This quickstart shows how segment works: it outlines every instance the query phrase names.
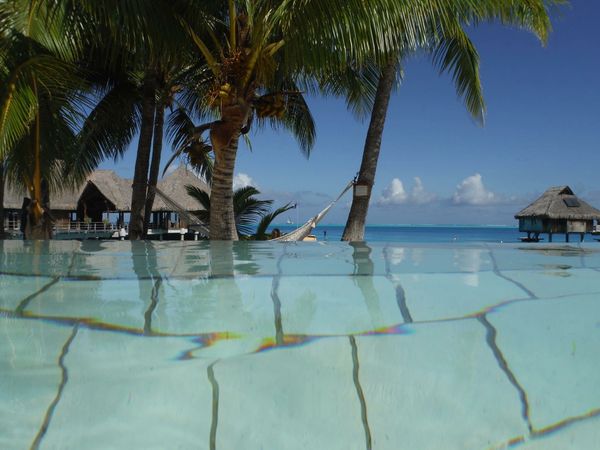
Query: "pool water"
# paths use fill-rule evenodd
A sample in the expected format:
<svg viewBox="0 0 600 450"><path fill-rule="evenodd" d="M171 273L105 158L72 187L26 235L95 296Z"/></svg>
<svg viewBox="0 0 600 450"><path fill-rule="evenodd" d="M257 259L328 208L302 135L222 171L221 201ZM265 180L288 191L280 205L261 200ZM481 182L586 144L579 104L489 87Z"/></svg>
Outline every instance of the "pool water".
<svg viewBox="0 0 600 450"><path fill-rule="evenodd" d="M352 245L337 243L111 242L38 242L0 241L0 449L411 449L600 449L600 245L405 244L386 242Z"/></svg>

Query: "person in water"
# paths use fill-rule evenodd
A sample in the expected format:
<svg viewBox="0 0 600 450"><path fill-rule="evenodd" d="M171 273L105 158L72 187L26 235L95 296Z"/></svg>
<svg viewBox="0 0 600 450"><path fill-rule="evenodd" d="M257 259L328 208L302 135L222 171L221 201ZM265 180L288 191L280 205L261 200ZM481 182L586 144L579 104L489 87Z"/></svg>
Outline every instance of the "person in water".
<svg viewBox="0 0 600 450"><path fill-rule="evenodd" d="M279 238L281 236L281 232L278 228L274 228L271 233L271 239Z"/></svg>

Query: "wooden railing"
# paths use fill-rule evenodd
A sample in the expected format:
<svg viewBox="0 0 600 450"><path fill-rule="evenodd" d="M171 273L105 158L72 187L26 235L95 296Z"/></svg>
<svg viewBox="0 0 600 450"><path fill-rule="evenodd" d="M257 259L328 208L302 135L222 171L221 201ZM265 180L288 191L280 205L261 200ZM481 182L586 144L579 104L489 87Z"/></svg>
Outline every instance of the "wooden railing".
<svg viewBox="0 0 600 450"><path fill-rule="evenodd" d="M121 227L117 227L117 225L113 223L95 222L72 222L68 223L60 223L55 225L53 229L54 233L79 233L83 232L88 233L96 233L115 232L119 231ZM126 231L129 226L126 225L124 227Z"/></svg>

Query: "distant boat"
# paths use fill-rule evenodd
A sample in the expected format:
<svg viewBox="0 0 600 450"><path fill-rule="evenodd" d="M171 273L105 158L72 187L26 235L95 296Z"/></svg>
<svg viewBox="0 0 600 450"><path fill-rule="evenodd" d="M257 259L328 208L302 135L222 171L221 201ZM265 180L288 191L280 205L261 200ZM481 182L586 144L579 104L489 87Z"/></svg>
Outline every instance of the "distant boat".
<svg viewBox="0 0 600 450"><path fill-rule="evenodd" d="M287 218L286 223L286 224L290 225L288 224L293 224L293 222L289 219L291 218Z"/></svg>

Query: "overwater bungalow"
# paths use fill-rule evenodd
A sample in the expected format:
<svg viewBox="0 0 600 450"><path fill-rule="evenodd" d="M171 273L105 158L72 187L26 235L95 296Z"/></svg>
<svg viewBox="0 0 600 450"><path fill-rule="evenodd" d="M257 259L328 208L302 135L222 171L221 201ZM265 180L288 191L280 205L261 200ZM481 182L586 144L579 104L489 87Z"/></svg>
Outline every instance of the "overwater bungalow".
<svg viewBox="0 0 600 450"><path fill-rule="evenodd" d="M56 226L61 226L68 225L73 219L73 214L77 211L77 207L80 191L79 189L73 189L51 194L50 198L50 202L52 209L52 217L54 218ZM28 197L28 193L25 190L15 189L7 185L5 186L4 205L4 217L2 218L5 230L10 231L20 231L21 214L24 198Z"/></svg>
<svg viewBox="0 0 600 450"><path fill-rule="evenodd" d="M181 164L178 168L158 182L157 189L157 194L154 202L151 223L151 228L162 230L188 228L189 224L189 214L204 209L195 199L188 195L186 186L190 185L210 193L210 188L205 182Z"/></svg>
<svg viewBox="0 0 600 450"><path fill-rule="evenodd" d="M53 193L50 197L50 206L56 233L71 232L82 230L104 231L127 227L127 221L131 208L131 180L119 177L113 170L97 170L91 174L86 181L76 188ZM189 214L204 208L186 193L186 185L192 185L204 190L210 189L205 182L182 165L170 174L159 181L151 218L150 229L164 231L187 228L189 224ZM23 200L28 194L23 190L16 190L7 185L5 189L4 208L4 228L11 233L20 230L21 211Z"/></svg>
<svg viewBox="0 0 600 450"><path fill-rule="evenodd" d="M594 232L594 221L600 221L600 211L576 196L569 186L550 187L543 195L514 216L519 220L519 231L528 233L525 240L534 241L539 240L539 235L543 233L548 235L548 241L552 242L553 234L565 234L565 239L568 243L570 234L577 234L582 242L586 233Z"/></svg>

